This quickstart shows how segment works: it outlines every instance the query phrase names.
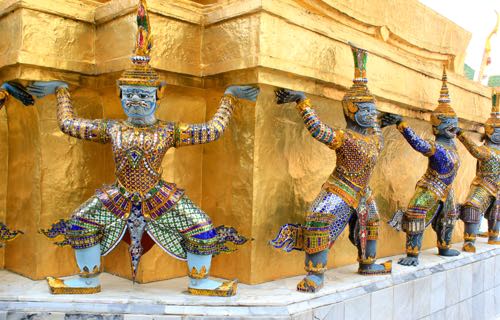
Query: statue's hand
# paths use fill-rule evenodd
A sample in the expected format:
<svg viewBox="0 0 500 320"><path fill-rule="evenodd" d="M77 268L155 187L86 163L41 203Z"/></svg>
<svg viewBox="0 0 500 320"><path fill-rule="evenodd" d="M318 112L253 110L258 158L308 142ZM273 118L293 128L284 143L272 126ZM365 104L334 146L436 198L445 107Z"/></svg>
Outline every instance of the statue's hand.
<svg viewBox="0 0 500 320"><path fill-rule="evenodd" d="M20 84L16 82L8 82L3 84L2 84L1 88L5 89L10 95L21 102L26 106L32 105L34 104L34 100L33 96L29 93L25 87Z"/></svg>
<svg viewBox="0 0 500 320"><path fill-rule="evenodd" d="M396 125L402 122L403 121L403 117L399 115L390 113L383 113L380 119L381 124L380 124L382 128L385 127L393 125Z"/></svg>
<svg viewBox="0 0 500 320"><path fill-rule="evenodd" d="M230 86L226 89L225 94L230 94L240 99L243 99L255 102L260 92L260 88L253 86Z"/></svg>
<svg viewBox="0 0 500 320"><path fill-rule="evenodd" d="M277 104L283 104L292 102L296 102L298 103L306 99L306 97L304 93L300 91L295 91L281 88L275 91L276 99Z"/></svg>
<svg viewBox="0 0 500 320"><path fill-rule="evenodd" d="M64 82L60 81L44 81L46 82L37 81L28 86L28 92L34 95L38 98L41 98L51 94L55 94L56 90L61 87L63 87L68 88L68 84Z"/></svg>

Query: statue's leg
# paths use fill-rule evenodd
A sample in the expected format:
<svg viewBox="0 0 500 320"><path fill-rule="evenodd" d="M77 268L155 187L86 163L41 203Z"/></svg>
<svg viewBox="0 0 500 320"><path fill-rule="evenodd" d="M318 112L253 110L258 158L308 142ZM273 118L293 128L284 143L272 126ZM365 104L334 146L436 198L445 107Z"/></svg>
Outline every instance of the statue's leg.
<svg viewBox="0 0 500 320"><path fill-rule="evenodd" d="M497 245L499 245L500 243L499 230L500 232L500 224L498 220L488 220L489 229L488 234L488 244Z"/></svg>
<svg viewBox="0 0 500 320"><path fill-rule="evenodd" d="M87 294L100 292L101 290L99 276L100 270L101 250L99 243L88 248L80 249L75 249L75 255L78 266L80 270L80 275L72 277L68 279L63 279L48 277L47 280L52 294Z"/></svg>
<svg viewBox="0 0 500 320"><path fill-rule="evenodd" d="M464 242L462 250L466 252L476 252L475 242L476 240L480 225L481 213L478 208L473 207L469 206L464 206L461 213L464 224ZM476 216L480 217L475 221L471 218Z"/></svg>
<svg viewBox="0 0 500 320"><path fill-rule="evenodd" d="M345 228L353 211L351 207L338 196L332 193L322 190L311 206L306 216L306 222L303 228L303 249L305 252L305 268L307 274L297 285L297 290L303 292L316 292L321 289L324 283L324 273L326 269L329 248Z"/></svg>
<svg viewBox="0 0 500 320"><path fill-rule="evenodd" d="M309 292L313 293L319 291L323 287L324 281L324 272L328 269L326 268L328 257L329 248L315 253L305 253L305 270L307 271L307 275L297 284L297 290L303 292Z"/></svg>
<svg viewBox="0 0 500 320"><path fill-rule="evenodd" d="M92 197L79 208L75 212L66 224L66 228L64 233L65 243L71 245L75 251L76 262L80 270L79 275L64 279L49 277L47 279L51 292L55 294L80 294L100 292L100 283L99 279L101 254L109 252L120 239L123 234L124 228L124 222L105 209L101 203L96 197Z"/></svg>
<svg viewBox="0 0 500 320"><path fill-rule="evenodd" d="M214 228L209 217L185 195L174 207L165 214L149 224L148 228L148 232L156 242L165 250L176 257L187 260L188 273L189 279L188 292L195 295L224 296L231 296L236 294L237 284L237 280L227 281L216 281L208 278L211 266L212 256L225 251L229 251L226 245L226 240L223 234L227 234L234 239L239 236L234 229L223 227Z"/></svg>
<svg viewBox="0 0 500 320"><path fill-rule="evenodd" d="M187 252L187 258L189 282L188 288L188 292L194 295L223 296L232 296L236 294L237 284L237 280L229 281L218 281L207 279L210 271L212 256L211 254L198 254Z"/></svg>
<svg viewBox="0 0 500 320"><path fill-rule="evenodd" d="M499 204L498 204L496 199L494 199L492 205L488 210L488 244L496 245L500 245L500 238L499 233L500 229L500 225L499 218L500 220Z"/></svg>
<svg viewBox="0 0 500 320"><path fill-rule="evenodd" d="M441 210L442 206L433 193L422 187L417 187L414 195L409 204L407 209L404 214L403 223L403 230L406 234L406 257L399 260L398 263L405 266L416 266L420 263L418 259L422 244L424 230L435 218L437 214Z"/></svg>
<svg viewBox="0 0 500 320"><path fill-rule="evenodd" d="M460 216L464 223L464 240L463 251L468 252L476 252L475 241L479 230L481 219L484 213L488 211L488 208L493 206L494 198L481 186L472 186L468 196L462 207Z"/></svg>
<svg viewBox="0 0 500 320"><path fill-rule="evenodd" d="M358 250L358 256L359 266L358 273L365 275L384 274L392 272L392 261L387 261L381 264L375 264L379 224L380 220L377 206L375 201L371 195L366 201L366 209L368 210L367 233L367 239L364 258L362 255L361 243L359 240L357 244Z"/></svg>
<svg viewBox="0 0 500 320"><path fill-rule="evenodd" d="M437 240L438 254L442 256L456 256L460 254L460 251L451 248L451 243L453 231L458 214L454 200L453 190L451 190L443 206L438 215L433 222L433 228L437 235Z"/></svg>

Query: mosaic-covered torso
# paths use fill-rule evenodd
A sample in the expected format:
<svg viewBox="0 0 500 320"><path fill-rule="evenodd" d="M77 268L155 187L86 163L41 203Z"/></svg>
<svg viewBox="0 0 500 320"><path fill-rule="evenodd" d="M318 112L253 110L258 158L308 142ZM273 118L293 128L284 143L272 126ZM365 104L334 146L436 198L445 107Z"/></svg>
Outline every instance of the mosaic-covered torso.
<svg viewBox="0 0 500 320"><path fill-rule="evenodd" d="M142 128L134 127L125 122L115 122L111 124L108 130L114 158L116 170L116 176L118 183L131 193L138 193L142 195L160 183L161 175L161 164L168 149L174 145L174 140L175 124L158 121L155 125Z"/></svg>
<svg viewBox="0 0 500 320"><path fill-rule="evenodd" d="M455 178L460 164L460 159L455 146L445 146L441 144L433 142L429 142L434 144L435 151L433 155L429 157L429 161L427 171L416 185L424 186L437 195L440 199L444 200L449 192L449 189Z"/></svg>
<svg viewBox="0 0 500 320"><path fill-rule="evenodd" d="M478 160L476 176L472 184L482 186L487 190L490 195L496 197L499 189L500 181L500 150L499 150L488 145L477 146L472 140L463 134L459 134L458 137L471 154Z"/></svg>
<svg viewBox="0 0 500 320"><path fill-rule="evenodd" d="M500 182L500 151L492 148L490 150L490 157L486 160L479 161L477 169L477 175L474 181L484 186L492 195L496 196Z"/></svg>
<svg viewBox="0 0 500 320"><path fill-rule="evenodd" d="M357 208L359 200L367 187L371 176L383 146L383 142L381 134L375 133L368 135L364 135L348 129L338 131L343 143L336 150L336 166L332 174L324 185L325 189L338 195L352 207Z"/></svg>

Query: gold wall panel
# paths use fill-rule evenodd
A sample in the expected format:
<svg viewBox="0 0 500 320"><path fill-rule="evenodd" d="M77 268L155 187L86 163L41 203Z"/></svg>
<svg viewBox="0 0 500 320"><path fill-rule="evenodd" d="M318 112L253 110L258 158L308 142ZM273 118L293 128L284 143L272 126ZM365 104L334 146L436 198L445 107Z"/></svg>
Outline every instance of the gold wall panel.
<svg viewBox="0 0 500 320"><path fill-rule="evenodd" d="M368 25L373 29L379 29L372 26L382 26L388 29L389 32L394 35L394 40L398 40L401 42L408 42L409 44L425 51L438 52L452 54L457 61L457 67L462 65L468 43L471 37L471 33L417 1L396 0L392 1L347 0L324 0L316 3L321 3L314 6L319 8L322 3L342 12L346 17ZM368 29L363 31L370 32ZM446 24L446 28L442 27Z"/></svg>
<svg viewBox="0 0 500 320"><path fill-rule="evenodd" d="M3 0L0 4L0 15L8 14L12 11L22 8L55 15L68 18L74 20L90 23L94 23L95 11L100 4L98 2L91 0Z"/></svg>
<svg viewBox="0 0 500 320"><path fill-rule="evenodd" d="M8 168L8 138L7 117L5 107L0 112L0 222L6 223L7 188ZM5 250L4 248L0 248L0 269L4 267L4 258Z"/></svg>
<svg viewBox="0 0 500 320"><path fill-rule="evenodd" d="M0 43L0 67L16 63L17 59L21 46L22 41L21 30L22 25L21 18L21 11L18 10L0 18L0 33L3 39Z"/></svg>
<svg viewBox="0 0 500 320"><path fill-rule="evenodd" d="M6 222L10 227L21 229L32 236L21 236L7 246L5 252L5 267L20 274L32 277L36 276L38 266L36 257L42 253L39 249L36 233L38 228L37 221L43 200L41 193L40 181L42 172L40 162L41 155L40 142L39 114L35 108L25 108L15 101L11 100L7 108L8 126L8 157L7 200L6 212L8 212Z"/></svg>
<svg viewBox="0 0 500 320"><path fill-rule="evenodd" d="M218 24L209 25L204 29L203 36L202 56L203 66L203 75L211 75L234 70L239 70L254 67L258 65L259 45L260 19L259 15L253 14L248 16L237 17Z"/></svg>
<svg viewBox="0 0 500 320"><path fill-rule="evenodd" d="M95 27L91 24L45 13L26 9L20 9L21 15L21 34L17 35L22 38L22 44L17 57L19 63L39 65L44 67L77 72L86 74L90 74L94 73L95 33ZM48 30L48 32L39 32L42 30Z"/></svg>
<svg viewBox="0 0 500 320"><path fill-rule="evenodd" d="M200 75L201 26L155 14L151 14L153 45L151 65L161 70L191 75ZM130 59L134 46L137 27L136 22L136 17L133 12L96 26L96 50L95 57L98 74L121 71L130 65Z"/></svg>
<svg viewBox="0 0 500 320"><path fill-rule="evenodd" d="M331 85L347 88L352 84L353 69L351 48L344 41L340 41L334 37L331 30L319 33L314 29L301 26L279 16L263 13L260 18L259 51L260 65L266 67L318 80L324 82L316 84L319 95L323 95L322 89ZM370 54L368 66L368 73L370 90L375 95L394 104L399 104L411 109L429 111L434 109L441 80L442 64L432 60L419 62L420 65L425 64L426 68L422 69L412 66L415 62L410 55L399 55L393 59L388 59L389 54L395 48L376 40L351 31L352 35L348 39L374 53ZM449 72L449 84L452 100L460 102L453 105L459 117L473 121L482 122L488 117L490 109L491 90L471 82L467 85L471 86L469 90L465 89L463 76ZM289 86L298 90L305 90L301 85L304 80L291 78ZM388 49L387 53L381 53L383 47ZM476 94L470 94L470 89Z"/></svg>
<svg viewBox="0 0 500 320"><path fill-rule="evenodd" d="M242 234L249 238L256 238L256 228L254 224L255 212L255 200L254 196L255 190L255 161L254 156L256 123L255 118L255 104L241 100L234 112L233 120L220 140L206 145L203 154L202 186L203 190L203 209L212 217L214 225L227 225L235 227ZM213 260L213 275L225 278L236 278L245 283L252 283L253 264L256 259L253 255L253 249L256 241L249 241L232 254L222 254ZM207 90L206 96L207 106L207 119L214 115L223 91L217 90Z"/></svg>

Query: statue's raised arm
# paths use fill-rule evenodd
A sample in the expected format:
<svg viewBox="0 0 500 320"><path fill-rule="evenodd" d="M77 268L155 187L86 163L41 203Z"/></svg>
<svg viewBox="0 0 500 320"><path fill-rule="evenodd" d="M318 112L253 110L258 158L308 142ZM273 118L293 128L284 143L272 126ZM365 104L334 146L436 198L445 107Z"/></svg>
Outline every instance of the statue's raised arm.
<svg viewBox="0 0 500 320"><path fill-rule="evenodd" d="M421 138L412 128L408 126L406 122L402 121L397 125L398 129L409 144L413 149L428 157L434 155L436 147L435 142Z"/></svg>
<svg viewBox="0 0 500 320"><path fill-rule="evenodd" d="M303 92L286 89L279 89L275 91L277 104L281 104L295 102L298 111L307 129L313 138L323 143L334 150L342 146L345 130L332 127L322 121L314 109L311 102ZM389 113L383 113L379 122L376 121L378 111L375 108L369 97L365 99L361 96L355 105L346 98L344 109L344 114L352 114L352 119L348 117L346 120L348 128L356 127L353 122L357 123L357 126L363 128L369 128L382 139L379 128L393 125L402 120L401 116Z"/></svg>
<svg viewBox="0 0 500 320"><path fill-rule="evenodd" d="M217 111L213 117L208 122L197 124L188 124L180 123L176 125L175 146L178 147L189 145L202 144L208 143L218 139L222 136L232 117L234 109L237 104L238 99L244 99L255 102L259 92L259 88L251 86L229 86L226 90L224 95L221 100Z"/></svg>
<svg viewBox="0 0 500 320"><path fill-rule="evenodd" d="M489 159L492 155L492 151L487 146L483 145L478 145L468 137L466 136L462 130L459 130L457 137L466 148L473 157L481 161L485 161Z"/></svg>
<svg viewBox="0 0 500 320"><path fill-rule="evenodd" d="M312 137L328 146L332 149L336 149L341 145L342 141L343 132L341 129L333 128L321 121L321 120L312 106L310 99L307 98L303 92L286 89L279 89L275 91L277 103L281 104L293 102L297 103L296 107L303 120L306 127Z"/></svg>
<svg viewBox="0 0 500 320"><path fill-rule="evenodd" d="M50 94L56 94L57 102L57 118L60 129L66 134L79 139L105 143L109 142L109 135L107 131L108 121L102 119L92 120L80 118L75 114L67 84L65 82L57 81L49 81L47 82L35 82L28 87L28 91L39 98L43 97Z"/></svg>

